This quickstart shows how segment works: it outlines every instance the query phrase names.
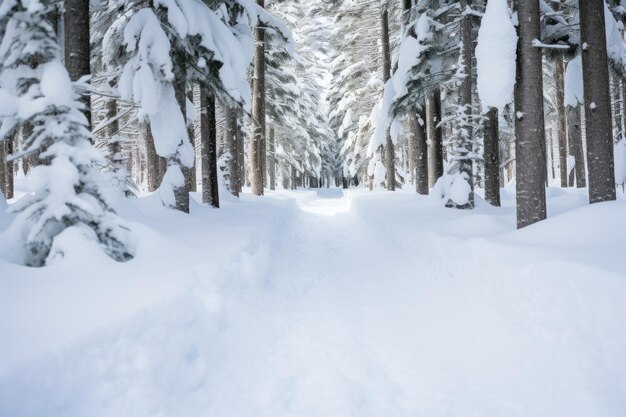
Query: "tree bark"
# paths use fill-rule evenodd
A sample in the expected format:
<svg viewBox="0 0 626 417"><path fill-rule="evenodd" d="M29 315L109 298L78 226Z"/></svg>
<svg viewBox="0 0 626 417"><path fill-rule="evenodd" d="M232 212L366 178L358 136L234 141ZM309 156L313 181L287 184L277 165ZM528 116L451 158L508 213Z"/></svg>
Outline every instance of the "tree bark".
<svg viewBox="0 0 626 417"><path fill-rule="evenodd" d="M190 192L196 192L197 190L196 162L194 156L193 166L188 170L187 183L187 187ZM186 121L188 134L190 142L194 150L196 149L195 142L195 130L194 123ZM192 103L194 103L194 88L191 88L187 93L187 99Z"/></svg>
<svg viewBox="0 0 626 417"><path fill-rule="evenodd" d="M558 138L559 160L561 187L566 188L568 184L567 157L568 153L567 140L566 116L564 98L565 89L564 76L564 63L562 57L558 57L555 63L556 102Z"/></svg>
<svg viewBox="0 0 626 417"><path fill-rule="evenodd" d="M443 176L443 151L442 128L439 124L441 121L441 93L438 87L428 98L426 104L426 124L428 151L428 184L429 188L433 187L439 178Z"/></svg>
<svg viewBox="0 0 626 417"><path fill-rule="evenodd" d="M241 190L241 170L239 164L240 160L239 153L240 142L237 115L237 109L227 109L227 116L228 130L227 143L228 149L231 156L229 161L230 189L231 194L238 198Z"/></svg>
<svg viewBox="0 0 626 417"><path fill-rule="evenodd" d="M415 138L416 166L416 190L418 194L425 195L429 195L429 165L428 150L426 126L426 122L425 105L422 105L418 111L416 116L412 121L414 129Z"/></svg>
<svg viewBox="0 0 626 417"><path fill-rule="evenodd" d="M153 192L157 190L160 185L162 179L160 167L160 158L156 152L154 141L149 121L142 122L142 134L144 138L146 149L146 167L147 185L148 191Z"/></svg>
<svg viewBox="0 0 626 417"><path fill-rule="evenodd" d="M381 39L382 47L383 69L383 83L385 83L391 78L391 57L389 33L389 13L387 7L383 5L383 9L381 15ZM386 138L385 155L386 177L386 183L388 191L395 191L396 185L395 149L389 129L387 129Z"/></svg>
<svg viewBox="0 0 626 417"><path fill-rule="evenodd" d="M205 88L201 88L201 120L200 118L201 132L202 190L203 204L209 204L216 208L219 208L219 192L217 178L217 131L216 118L215 99L213 95L208 93Z"/></svg>
<svg viewBox="0 0 626 417"><path fill-rule="evenodd" d="M0 193L2 193L4 197L6 197L7 179L6 159L7 155L6 148L6 140L2 140L0 143Z"/></svg>
<svg viewBox="0 0 626 417"><path fill-rule="evenodd" d="M178 166L183 176L186 180L182 186L174 186L173 189L175 200L174 208L185 213L189 213L190 209L190 203L188 182L190 167L184 166L177 156L169 156L167 159L167 166L166 170L171 166ZM187 121L187 117L186 76L183 75L176 78L174 82L174 86L176 99L180 108L185 125Z"/></svg>
<svg viewBox="0 0 626 417"><path fill-rule="evenodd" d="M568 133L569 137L569 154L574 157L575 163L572 180L575 180L576 188L583 188L587 187L585 162L581 128L581 106L579 105L575 107L567 106ZM570 180L570 185L573 186L574 182Z"/></svg>
<svg viewBox="0 0 626 417"><path fill-rule="evenodd" d="M409 177L408 180L412 185L417 186L417 142L416 142L418 133L417 130L417 117L408 117L407 123L408 135L406 136L407 140L407 156Z"/></svg>
<svg viewBox="0 0 626 417"><path fill-rule="evenodd" d="M587 158L589 177L589 203L593 203L616 200L616 193L614 166L614 155L612 135L612 128L611 107L606 37L605 30L598 30L605 27L604 3L600 1L580 1L579 7L582 51L583 80L584 84L586 133L587 143Z"/></svg>
<svg viewBox="0 0 626 417"><path fill-rule="evenodd" d="M467 203L460 204L451 199L445 205L451 208L466 209L474 207L474 190L473 163L471 156L473 149L473 127L472 123L473 79L474 75L473 66L473 57L474 53L472 29L472 16L466 13L463 17L460 24L461 52L461 60L460 64L463 68L464 76L459 87L459 106L463 108L459 126L459 130L456 136L453 151L453 157L450 162L452 172L459 174L466 180L470 187L470 190ZM471 6L469 0L461 0L460 5L462 10L465 10Z"/></svg>
<svg viewBox="0 0 626 417"><path fill-rule="evenodd" d="M260 196L264 194L264 182L265 178L264 171L266 123L265 106L265 29L262 25L258 25L256 31L256 44L253 83L252 118L253 118L252 137L249 153L250 157L250 181L253 194ZM259 6L264 7L264 0L256 0Z"/></svg>
<svg viewBox="0 0 626 417"><path fill-rule="evenodd" d="M515 125L516 135L516 160L517 224L519 229L543 220L547 217L546 198L546 164L543 149L545 145L545 135L543 90L542 55L541 49L533 47L533 42L541 37L540 16L540 8L539 1L521 1L516 3L519 22L519 35L517 69L517 77L515 93L516 121Z"/></svg>
<svg viewBox="0 0 626 417"><path fill-rule="evenodd" d="M276 190L276 167L275 144L275 131L273 126L269 128L268 155L268 161L267 165L269 180L269 184L270 190Z"/></svg>
<svg viewBox="0 0 626 417"><path fill-rule="evenodd" d="M91 51L90 50L90 31L89 8L89 1L83 0L65 0L64 36L65 38L65 63L72 81L76 81L82 77L91 73L90 64ZM90 94L84 94L83 101L86 107L84 113L91 126Z"/></svg>
<svg viewBox="0 0 626 417"><path fill-rule="evenodd" d="M498 207L501 205L500 196L500 171L499 130L498 109L492 108L486 115L486 119L484 125L484 157L485 191L485 200L492 205Z"/></svg>

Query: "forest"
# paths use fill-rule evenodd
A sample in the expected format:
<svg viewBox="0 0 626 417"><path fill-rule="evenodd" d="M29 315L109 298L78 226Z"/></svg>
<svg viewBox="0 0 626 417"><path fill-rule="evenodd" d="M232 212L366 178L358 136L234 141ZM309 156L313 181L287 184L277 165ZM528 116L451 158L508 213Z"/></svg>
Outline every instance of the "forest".
<svg viewBox="0 0 626 417"><path fill-rule="evenodd" d="M348 417L626 416L626 146L626 0L0 0L0 416L93 417L244 417L257 416Z"/></svg>

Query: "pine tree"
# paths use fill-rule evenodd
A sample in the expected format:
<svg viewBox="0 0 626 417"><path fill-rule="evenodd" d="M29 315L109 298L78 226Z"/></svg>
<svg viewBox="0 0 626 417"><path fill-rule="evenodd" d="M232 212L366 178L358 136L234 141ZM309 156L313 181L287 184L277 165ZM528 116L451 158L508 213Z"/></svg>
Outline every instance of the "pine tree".
<svg viewBox="0 0 626 417"><path fill-rule="evenodd" d="M53 27L48 18L54 10L54 4L35 0L25 1L4 0L0 6L0 21L6 28L0 49L1 75L2 82L0 93L5 104L0 139L7 140L20 125L28 124L32 128L24 139L23 150L12 157L20 159L37 152L47 162L31 170L28 177L33 193L19 200L11 209L18 214L15 221L23 231L25 252L25 263L32 266L43 266L49 258L56 237L71 227L78 227L98 241L105 251L117 261L127 261L133 256L128 243L130 230L117 216L109 204L106 182L94 167L95 163L103 161L102 156L91 145L88 121L82 112L84 106L77 99L68 73L60 61L60 50Z"/></svg>

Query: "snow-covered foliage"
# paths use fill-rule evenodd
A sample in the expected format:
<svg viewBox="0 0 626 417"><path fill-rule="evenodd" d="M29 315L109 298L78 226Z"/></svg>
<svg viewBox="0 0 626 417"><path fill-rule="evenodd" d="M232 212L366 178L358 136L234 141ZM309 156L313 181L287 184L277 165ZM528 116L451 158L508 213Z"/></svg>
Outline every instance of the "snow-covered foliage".
<svg viewBox="0 0 626 417"><path fill-rule="evenodd" d="M292 180L293 171L301 177L323 178L334 181L336 168L332 152L337 150L332 147L333 135L328 126L324 92L329 74L329 60L326 49L329 42L329 19L312 3L300 1L274 2L269 5L269 9L272 13L292 27L295 44L295 54L283 47L283 41L272 32L267 33L268 51L266 55L267 112L270 125L276 136L276 158L278 165L278 173L284 184Z"/></svg>
<svg viewBox="0 0 626 417"><path fill-rule="evenodd" d="M290 48L292 44L290 32L283 23L249 0L224 0L211 5L199 0L110 0L103 5L101 13L116 15L102 39L104 61L113 70L122 67L119 85L120 98L135 102L139 106L138 117L149 121L157 154L167 159L168 167L159 190L164 205L186 211L189 205L185 179L186 173L193 165L195 157L188 133L184 113L186 109L185 95L188 82L198 82L225 103L249 110L251 103L251 92L246 76L252 60L254 45L252 27L260 22L275 30ZM122 9L126 10L122 15L117 12Z"/></svg>
<svg viewBox="0 0 626 417"><path fill-rule="evenodd" d="M1 139L6 139L21 125L31 125L31 133L24 138L23 151L12 156L17 159L36 153L42 164L32 169L27 179L29 193L10 208L16 214L15 227L23 240L25 264L42 267L48 260L57 237L73 227L92 230L87 234L98 241L105 251L115 260L126 261L132 258L130 231L111 208L107 189L108 185L101 174L95 169L94 164L102 161L102 155L91 145L87 119L82 112L83 107L75 93L67 71L60 61L60 51L53 28L47 18L54 4L37 0L4 0L0 5L0 23L6 27L0 46L0 105Z"/></svg>
<svg viewBox="0 0 626 417"><path fill-rule="evenodd" d="M341 155L343 159L342 175L345 179L354 178L359 180L367 177L369 161L367 151L375 126L371 123L370 116L381 96L383 84L382 63L380 48L380 4L373 2L360 3L346 0L331 3L328 11L334 15L332 38L332 44L334 51L331 67L332 75L329 96L331 128L337 133L341 142ZM392 46L397 44L398 27L400 22L392 3L389 8ZM362 29L368 26L369 30Z"/></svg>

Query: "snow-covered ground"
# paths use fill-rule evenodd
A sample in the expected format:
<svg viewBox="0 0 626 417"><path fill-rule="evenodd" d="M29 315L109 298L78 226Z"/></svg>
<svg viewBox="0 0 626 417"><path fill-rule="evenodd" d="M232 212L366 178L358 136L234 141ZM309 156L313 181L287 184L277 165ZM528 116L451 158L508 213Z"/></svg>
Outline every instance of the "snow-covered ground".
<svg viewBox="0 0 626 417"><path fill-rule="evenodd" d="M116 264L78 236L64 235L65 259L46 269L29 269L12 263L10 235L0 234L0 416L163 417L344 417L603 416L626 416L626 201L587 206L584 191L549 189L550 220L516 232L512 194L505 192L505 208L497 209L480 204L477 210L464 212L442 208L438 202L404 190L396 193L332 190L275 192L261 199L245 194L241 201L227 198L221 211L193 204L191 216L160 209L155 196L120 204L119 212L133 223L137 241L137 258L127 264ZM0 218L0 228L7 228L8 219Z"/></svg>

